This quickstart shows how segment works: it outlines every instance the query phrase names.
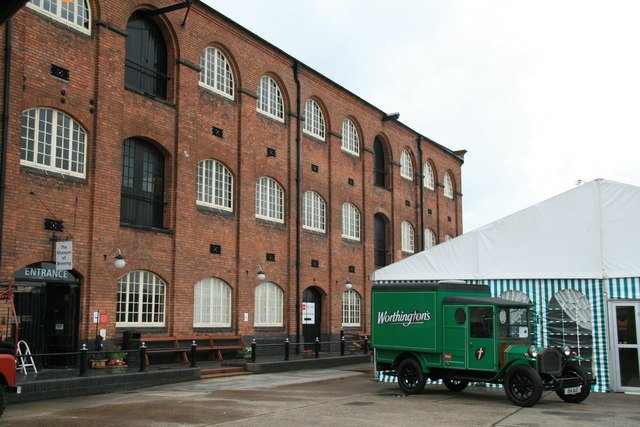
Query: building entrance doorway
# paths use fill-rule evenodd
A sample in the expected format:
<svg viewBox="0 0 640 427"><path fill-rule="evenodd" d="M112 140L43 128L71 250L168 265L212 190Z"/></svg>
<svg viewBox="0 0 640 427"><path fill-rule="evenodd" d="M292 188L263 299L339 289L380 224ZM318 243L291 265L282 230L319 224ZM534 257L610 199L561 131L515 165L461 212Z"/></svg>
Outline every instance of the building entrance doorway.
<svg viewBox="0 0 640 427"><path fill-rule="evenodd" d="M640 392L640 301L631 301L617 302L610 302L610 311L609 309L612 346L613 386L615 391Z"/></svg>
<svg viewBox="0 0 640 427"><path fill-rule="evenodd" d="M70 271L56 270L53 263L43 262L30 265L20 270L16 274L14 284L14 301L19 327L19 339L27 341L32 354L48 354L42 357L35 357L36 365L44 367L70 367L75 366L76 356L60 354L78 351L77 341L78 331L79 292L80 280Z"/></svg>
<svg viewBox="0 0 640 427"><path fill-rule="evenodd" d="M313 343L316 337L320 339L321 329L322 296L320 292L317 288L311 287L305 290L303 295L302 316L302 323L303 339L305 343ZM305 344L305 349L313 349L315 345L311 344Z"/></svg>

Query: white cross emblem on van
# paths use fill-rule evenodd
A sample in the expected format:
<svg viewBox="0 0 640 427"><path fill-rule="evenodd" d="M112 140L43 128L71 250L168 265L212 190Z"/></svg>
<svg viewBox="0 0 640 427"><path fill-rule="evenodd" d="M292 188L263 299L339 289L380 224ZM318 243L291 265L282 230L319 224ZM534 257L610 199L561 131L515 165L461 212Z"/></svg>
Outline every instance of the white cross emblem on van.
<svg viewBox="0 0 640 427"><path fill-rule="evenodd" d="M477 360L481 360L484 356L486 352L486 349L482 347L480 348L479 348L475 351L475 355Z"/></svg>

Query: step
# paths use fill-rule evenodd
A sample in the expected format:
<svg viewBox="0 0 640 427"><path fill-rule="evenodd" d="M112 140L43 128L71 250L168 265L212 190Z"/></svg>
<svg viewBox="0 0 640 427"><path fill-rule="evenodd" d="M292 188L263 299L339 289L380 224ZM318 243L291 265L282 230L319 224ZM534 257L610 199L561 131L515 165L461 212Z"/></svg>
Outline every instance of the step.
<svg viewBox="0 0 640 427"><path fill-rule="evenodd" d="M251 375L254 373L245 371L241 371L239 372L215 373L209 374L202 373L200 378L203 379L221 378L228 377L247 375Z"/></svg>
<svg viewBox="0 0 640 427"><path fill-rule="evenodd" d="M201 369L201 378L217 378L229 376L233 376L250 374L250 372L245 371L243 367L221 367L219 368L205 368Z"/></svg>

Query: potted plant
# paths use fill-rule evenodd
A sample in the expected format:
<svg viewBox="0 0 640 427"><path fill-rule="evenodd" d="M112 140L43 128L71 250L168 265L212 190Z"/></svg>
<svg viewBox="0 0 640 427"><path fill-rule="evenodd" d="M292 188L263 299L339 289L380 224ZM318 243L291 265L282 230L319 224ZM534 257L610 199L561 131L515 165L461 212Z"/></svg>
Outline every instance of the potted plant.
<svg viewBox="0 0 640 427"><path fill-rule="evenodd" d="M126 363L125 358L128 354L125 352L112 352L109 356L107 363L107 366L126 366Z"/></svg>
<svg viewBox="0 0 640 427"><path fill-rule="evenodd" d="M306 349L302 352L302 356L304 359L313 358L315 357L315 351L311 349Z"/></svg>
<svg viewBox="0 0 640 427"><path fill-rule="evenodd" d="M251 359L252 352L252 348L249 346L246 347L239 350L238 351L238 357L246 359Z"/></svg>

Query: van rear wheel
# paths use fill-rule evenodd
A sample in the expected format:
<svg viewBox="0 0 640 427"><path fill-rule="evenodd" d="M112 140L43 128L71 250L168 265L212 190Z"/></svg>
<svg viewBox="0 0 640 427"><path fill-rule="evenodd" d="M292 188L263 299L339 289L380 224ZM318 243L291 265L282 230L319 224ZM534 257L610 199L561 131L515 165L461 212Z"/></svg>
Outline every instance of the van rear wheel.
<svg viewBox="0 0 640 427"><path fill-rule="evenodd" d="M446 387L451 391L455 392L459 392L463 390L467 387L469 383L468 381L451 379L443 379L443 382Z"/></svg>
<svg viewBox="0 0 640 427"><path fill-rule="evenodd" d="M420 364L414 359L409 358L402 361L398 368L398 382L401 389L407 394L419 394L424 388L426 382L426 378L423 373Z"/></svg>

